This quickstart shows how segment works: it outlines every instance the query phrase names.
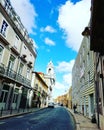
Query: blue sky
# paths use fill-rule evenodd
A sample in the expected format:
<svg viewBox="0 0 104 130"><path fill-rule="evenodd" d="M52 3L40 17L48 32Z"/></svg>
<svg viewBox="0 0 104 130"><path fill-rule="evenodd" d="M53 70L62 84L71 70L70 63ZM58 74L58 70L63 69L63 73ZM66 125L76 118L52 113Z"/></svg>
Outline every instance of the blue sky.
<svg viewBox="0 0 104 130"><path fill-rule="evenodd" d="M19 1L10 0L17 13L20 17L23 24L28 31L30 36L30 37L34 39L34 43L36 47L37 51L37 56L35 64L35 71L46 73L46 68L49 61L52 60L53 63L55 68L56 78L56 84L53 90L53 96L56 97L65 93L70 87L72 82L72 78L71 74L73 65L79 49L82 39L83 38L81 34L84 29L88 24L90 17L90 8L91 0L39 0L17 0Z"/></svg>

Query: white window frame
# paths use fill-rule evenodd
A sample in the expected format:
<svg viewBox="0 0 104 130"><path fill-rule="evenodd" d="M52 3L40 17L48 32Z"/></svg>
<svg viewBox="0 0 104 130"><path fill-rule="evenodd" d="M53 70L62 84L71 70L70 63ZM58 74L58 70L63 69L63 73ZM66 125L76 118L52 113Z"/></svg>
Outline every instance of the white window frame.
<svg viewBox="0 0 104 130"><path fill-rule="evenodd" d="M12 70L13 70L14 65L15 63L15 59L16 59L14 55L11 54L10 57L10 59L12 55L14 59L13 61L9 59L8 66L9 69Z"/></svg>
<svg viewBox="0 0 104 130"><path fill-rule="evenodd" d="M3 36L6 37L6 35L8 24L4 19L2 22L2 23L0 31ZM4 25L3 26L3 24L4 24Z"/></svg>
<svg viewBox="0 0 104 130"><path fill-rule="evenodd" d="M18 69L18 74L22 75L23 70L24 66L24 65L21 61ZM22 68L21 66L22 64Z"/></svg>
<svg viewBox="0 0 104 130"><path fill-rule="evenodd" d="M30 73L30 68L28 66L27 69L26 78L29 79Z"/></svg>
<svg viewBox="0 0 104 130"><path fill-rule="evenodd" d="M18 47L19 38L16 34L15 39L14 47L17 49Z"/></svg>

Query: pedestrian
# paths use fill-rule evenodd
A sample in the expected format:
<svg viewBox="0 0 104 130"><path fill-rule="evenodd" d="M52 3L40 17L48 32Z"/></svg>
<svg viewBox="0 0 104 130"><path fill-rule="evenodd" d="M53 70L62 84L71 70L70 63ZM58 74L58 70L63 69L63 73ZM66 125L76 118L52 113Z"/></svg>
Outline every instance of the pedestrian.
<svg viewBox="0 0 104 130"><path fill-rule="evenodd" d="M73 110L74 108L74 113L76 113L76 108L77 108L75 104L74 103Z"/></svg>
<svg viewBox="0 0 104 130"><path fill-rule="evenodd" d="M38 104L39 102L39 109L41 105L41 100L39 100Z"/></svg>

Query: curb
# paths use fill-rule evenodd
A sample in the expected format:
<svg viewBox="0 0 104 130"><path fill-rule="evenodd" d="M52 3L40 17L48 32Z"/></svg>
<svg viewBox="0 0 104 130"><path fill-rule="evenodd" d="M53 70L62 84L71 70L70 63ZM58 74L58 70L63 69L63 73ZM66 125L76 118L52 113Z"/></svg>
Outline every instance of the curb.
<svg viewBox="0 0 104 130"><path fill-rule="evenodd" d="M67 110L70 112L74 119L75 123L76 130L80 130L80 124L74 114L70 109Z"/></svg>
<svg viewBox="0 0 104 130"><path fill-rule="evenodd" d="M22 115L32 113L30 112L23 112L25 113L21 113L10 115L0 117L0 121L1 120L13 117Z"/></svg>
<svg viewBox="0 0 104 130"><path fill-rule="evenodd" d="M13 117L23 115L27 114L38 111L42 109L45 109L43 108L39 108L39 109L27 112L25 112L13 114L9 115L11 114L5 116L1 116L0 119L1 120Z"/></svg>

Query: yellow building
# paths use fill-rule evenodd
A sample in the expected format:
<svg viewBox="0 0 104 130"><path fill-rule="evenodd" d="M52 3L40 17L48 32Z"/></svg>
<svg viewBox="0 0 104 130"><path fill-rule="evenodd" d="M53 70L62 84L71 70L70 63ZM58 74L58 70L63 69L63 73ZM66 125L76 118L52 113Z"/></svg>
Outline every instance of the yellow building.
<svg viewBox="0 0 104 130"><path fill-rule="evenodd" d="M72 109L72 87L71 87L68 92L67 95L68 104L68 108Z"/></svg>
<svg viewBox="0 0 104 130"><path fill-rule="evenodd" d="M45 81L44 77L44 73L40 72L33 72L32 84L33 92L31 95L31 100L33 108L34 107L39 107L38 105L38 101L42 102L41 103L41 106L40 107L45 107L47 105L48 97L48 86Z"/></svg>
<svg viewBox="0 0 104 130"><path fill-rule="evenodd" d="M19 107L23 107L22 108L28 107L28 98L31 88L32 90L31 86L32 72L34 68L34 64L36 57L36 52L34 48L34 44L33 40L29 37L28 33L22 23L18 15L17 15L10 2L5 0L0 0L0 108L11 109L9 108L18 109Z"/></svg>

